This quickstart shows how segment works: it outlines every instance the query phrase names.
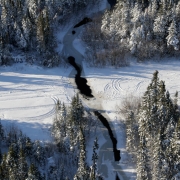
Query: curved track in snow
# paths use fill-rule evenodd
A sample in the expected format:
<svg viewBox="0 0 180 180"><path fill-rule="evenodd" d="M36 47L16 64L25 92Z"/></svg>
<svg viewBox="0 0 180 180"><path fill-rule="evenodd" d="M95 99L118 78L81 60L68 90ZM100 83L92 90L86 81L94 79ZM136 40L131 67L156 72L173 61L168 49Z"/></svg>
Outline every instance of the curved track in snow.
<svg viewBox="0 0 180 180"><path fill-rule="evenodd" d="M104 88L104 92L106 96L106 99L110 100L114 100L121 99L124 95L124 97L129 93L136 93L138 92L145 81L140 79L136 80L138 79L122 78L124 77L120 78L119 78L111 80Z"/></svg>
<svg viewBox="0 0 180 180"><path fill-rule="evenodd" d="M71 102L71 99L68 94L68 89L70 85L67 77L56 75L48 75L42 73L37 70L37 75L35 71L34 74L28 74L25 69L22 71L18 71L15 73L7 71L2 73L3 77L2 82L0 80L0 116L2 119L11 120L9 121L17 120L21 122L27 122L27 123L32 121L37 123L41 122L44 123L48 123L52 122L55 111L55 104L59 98L62 101Z"/></svg>

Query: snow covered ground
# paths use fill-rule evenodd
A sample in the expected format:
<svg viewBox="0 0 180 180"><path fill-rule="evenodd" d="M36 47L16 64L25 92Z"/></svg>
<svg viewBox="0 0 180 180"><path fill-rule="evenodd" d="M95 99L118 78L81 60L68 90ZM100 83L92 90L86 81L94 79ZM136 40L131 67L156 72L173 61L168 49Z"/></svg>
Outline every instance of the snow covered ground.
<svg viewBox="0 0 180 180"><path fill-rule="evenodd" d="M0 117L4 125L12 122L21 128L23 132L29 136L34 140L50 140L50 135L48 131L49 126L52 124L53 116L55 112L54 103L59 99L66 103L70 103L71 97L73 95L73 89L68 80L68 75L70 72L71 68L61 68L45 69L41 67L35 66L26 65L23 63L7 67L0 67Z"/></svg>

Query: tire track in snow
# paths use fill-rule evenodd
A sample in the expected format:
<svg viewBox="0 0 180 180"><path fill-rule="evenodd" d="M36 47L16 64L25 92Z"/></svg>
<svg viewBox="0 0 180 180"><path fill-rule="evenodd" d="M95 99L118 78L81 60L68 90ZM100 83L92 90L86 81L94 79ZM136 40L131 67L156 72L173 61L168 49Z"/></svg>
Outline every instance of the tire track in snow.
<svg viewBox="0 0 180 180"><path fill-rule="evenodd" d="M144 83L144 81L140 81L135 87L134 91L132 92L136 92L139 91L140 88L142 83Z"/></svg>
<svg viewBox="0 0 180 180"><path fill-rule="evenodd" d="M106 94L107 98L108 99L109 99L113 100L122 98L122 96L124 96L128 93L132 93L132 92L134 93L140 90L141 85L145 82L144 80L136 79L119 78L118 79L114 79L104 87L104 93ZM122 88L121 84L126 82L127 82L127 83L132 85L132 87L129 87L125 89ZM132 82L134 81L132 80L138 81L138 83L134 86Z"/></svg>
<svg viewBox="0 0 180 180"><path fill-rule="evenodd" d="M54 104L51 104L47 105L35 106L21 107L7 108L0 108L0 111L6 111L9 110L7 111L21 110L35 109L39 108L37 107L42 107L40 108L45 107L49 107L53 105Z"/></svg>
<svg viewBox="0 0 180 180"><path fill-rule="evenodd" d="M56 96L51 96L51 98L54 102L53 108L48 112L42 115L31 117L23 118L26 120L40 120L53 116L55 114L56 110L55 104L57 103L58 99Z"/></svg>
<svg viewBox="0 0 180 180"><path fill-rule="evenodd" d="M121 98L121 96L126 94L126 92L121 86L121 82L126 80L127 79L119 78L117 79L110 80L112 81L106 85L104 89L104 93L106 94L107 98L108 99L112 99L112 100Z"/></svg>

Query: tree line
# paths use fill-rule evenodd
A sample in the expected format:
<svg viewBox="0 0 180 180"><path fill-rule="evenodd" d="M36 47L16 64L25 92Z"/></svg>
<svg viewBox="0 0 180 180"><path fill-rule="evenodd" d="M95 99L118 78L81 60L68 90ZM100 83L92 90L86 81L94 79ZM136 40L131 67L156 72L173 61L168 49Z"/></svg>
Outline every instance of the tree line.
<svg viewBox="0 0 180 180"><path fill-rule="evenodd" d="M180 51L179 47L180 39L180 1L158 0L141 1L131 0L124 1L118 0L114 8L107 10L103 13L94 16L94 20L91 24L87 25L82 35L82 38L87 45L86 52L86 57L87 63L93 66L106 66L110 65L115 67L124 66L128 65L127 56L132 55L130 56L136 57L139 61L143 61L151 58L155 56L159 58L173 56L178 56Z"/></svg>
<svg viewBox="0 0 180 180"><path fill-rule="evenodd" d="M55 37L55 33L57 29L60 25L67 24L71 19L76 13L76 15L87 8L87 7L98 3L93 0L89 1L85 0L67 0L69 1L60 0L0 0L0 65L4 65L11 64L13 55L19 53L25 54L27 62L31 62L31 63L35 61L45 66L51 67L56 66L63 62L63 58L55 50L57 43L57 38Z"/></svg>

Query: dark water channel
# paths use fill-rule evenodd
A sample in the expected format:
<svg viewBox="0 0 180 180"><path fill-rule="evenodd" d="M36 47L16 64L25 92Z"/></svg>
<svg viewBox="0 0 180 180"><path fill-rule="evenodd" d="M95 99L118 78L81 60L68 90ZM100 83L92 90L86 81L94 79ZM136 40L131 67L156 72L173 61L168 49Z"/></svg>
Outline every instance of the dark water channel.
<svg viewBox="0 0 180 180"><path fill-rule="evenodd" d="M68 62L74 67L77 72L77 73L75 76L75 80L77 87L80 91L80 92L84 97L91 98L93 97L92 92L90 88L91 87L87 85L87 81L86 79L81 77L82 67L77 64L76 65L75 59L73 56L69 56L68 58ZM113 133L109 124L106 118L99 113L98 111L94 111L94 113L99 119L102 123L107 129L111 140L112 141L114 157L115 161L120 161L121 157L120 156L120 150L117 149L117 141L113 134ZM84 19L74 26L74 28L76 28L85 24L92 21L90 18L85 17ZM112 8L116 4L116 0L107 0L111 7ZM117 174L116 175L116 180L120 180ZM73 29L72 33L73 35L76 33Z"/></svg>
<svg viewBox="0 0 180 180"><path fill-rule="evenodd" d="M81 26L90 22L92 22L92 19L91 19L87 17L85 17L85 18L74 26L74 28L76 28Z"/></svg>
<svg viewBox="0 0 180 180"><path fill-rule="evenodd" d="M120 180L120 179L116 173L116 180Z"/></svg>
<svg viewBox="0 0 180 180"><path fill-rule="evenodd" d="M68 57L68 62L74 67L77 72L77 74L75 76L75 80L77 87L80 91L81 94L86 97L91 98L93 97L92 92L90 88L87 84L87 80L86 79L81 77L82 67L78 66L75 61L75 58L71 56ZM98 111L94 111L95 114L106 128L107 128L110 138L112 142L113 146L114 157L115 161L119 161L120 159L120 150L117 150L117 141L113 134L113 133L107 120L107 119L102 116Z"/></svg>
<svg viewBox="0 0 180 180"><path fill-rule="evenodd" d="M117 0L107 0L111 7L112 9L114 7L117 2Z"/></svg>
<svg viewBox="0 0 180 180"><path fill-rule="evenodd" d="M71 56L69 57L68 58L68 62L74 67L77 72L77 74L75 76L75 80L77 87L80 91L81 94L88 98L90 98L95 97L92 94L92 90L90 88L87 84L87 80L85 78L81 77L82 68L76 64L75 59L75 58Z"/></svg>
<svg viewBox="0 0 180 180"><path fill-rule="evenodd" d="M98 111L94 111L94 113L99 119L102 123L107 129L111 140L113 145L113 147L114 157L115 161L119 161L121 159L120 154L120 150L117 150L117 141L113 134L113 133L109 124L106 118L101 115Z"/></svg>

